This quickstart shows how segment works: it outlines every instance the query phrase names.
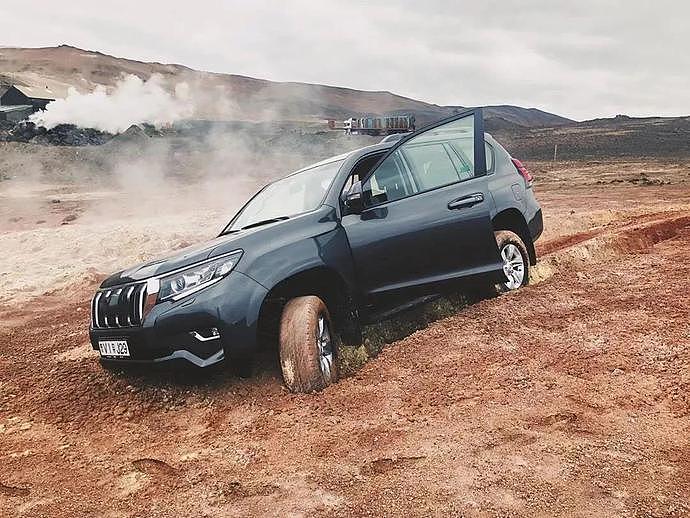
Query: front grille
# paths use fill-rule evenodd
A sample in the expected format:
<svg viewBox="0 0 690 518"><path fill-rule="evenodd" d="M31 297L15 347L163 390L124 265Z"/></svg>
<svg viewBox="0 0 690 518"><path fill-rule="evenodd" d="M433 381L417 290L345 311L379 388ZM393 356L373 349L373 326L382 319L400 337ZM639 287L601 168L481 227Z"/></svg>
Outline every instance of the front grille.
<svg viewBox="0 0 690 518"><path fill-rule="evenodd" d="M99 329L119 328L141 326L143 318L144 303L146 295L146 283L137 283L110 289L99 290L92 301L92 328Z"/></svg>

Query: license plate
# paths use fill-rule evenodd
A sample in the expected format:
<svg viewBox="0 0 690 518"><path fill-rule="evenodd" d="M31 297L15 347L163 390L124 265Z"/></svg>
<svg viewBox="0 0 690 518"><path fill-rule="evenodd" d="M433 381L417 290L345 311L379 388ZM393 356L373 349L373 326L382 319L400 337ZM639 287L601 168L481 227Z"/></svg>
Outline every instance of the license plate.
<svg viewBox="0 0 690 518"><path fill-rule="evenodd" d="M101 356L112 357L130 357L130 354L127 341L125 340L100 340L98 343Z"/></svg>

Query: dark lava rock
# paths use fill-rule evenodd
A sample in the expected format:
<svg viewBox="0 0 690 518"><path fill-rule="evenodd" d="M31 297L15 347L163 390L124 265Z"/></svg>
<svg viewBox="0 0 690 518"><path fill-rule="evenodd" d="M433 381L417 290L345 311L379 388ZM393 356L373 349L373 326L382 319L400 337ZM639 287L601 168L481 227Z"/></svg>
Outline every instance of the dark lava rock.
<svg viewBox="0 0 690 518"><path fill-rule="evenodd" d="M81 128L71 124L61 124L49 129L42 126L37 126L32 122L23 121L18 124L11 130L6 138L7 141L22 142L32 142L42 144L65 146L73 146L100 145L112 139L114 135L91 128Z"/></svg>

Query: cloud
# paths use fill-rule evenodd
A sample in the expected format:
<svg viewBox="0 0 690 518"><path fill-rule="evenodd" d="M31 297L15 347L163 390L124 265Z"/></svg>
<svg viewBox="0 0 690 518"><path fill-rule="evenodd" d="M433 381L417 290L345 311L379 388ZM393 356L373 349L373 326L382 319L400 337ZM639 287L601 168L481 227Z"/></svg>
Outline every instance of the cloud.
<svg viewBox="0 0 690 518"><path fill-rule="evenodd" d="M387 90L439 104L476 105L506 103L537 107L579 119L623 113L634 115L683 115L690 111L690 44L685 25L690 16L690 4L676 1L584 0L577 2L555 2L551 0L487 1L482 2L389 0L375 2L311 0L274 1L200 0L191 4L177 0L141 2L122 0L116 9L81 0L57 4L49 1L24 15L21 0L4 0L0 15L4 43L22 46L51 45L64 42L125 57L166 62L179 62L199 69L242 74L275 80L316 82L364 89Z"/></svg>

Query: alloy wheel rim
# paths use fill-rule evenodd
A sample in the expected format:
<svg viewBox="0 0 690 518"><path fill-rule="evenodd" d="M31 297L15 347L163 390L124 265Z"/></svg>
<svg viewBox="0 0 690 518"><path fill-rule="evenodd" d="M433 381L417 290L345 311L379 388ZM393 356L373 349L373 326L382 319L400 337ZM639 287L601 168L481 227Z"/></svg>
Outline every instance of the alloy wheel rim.
<svg viewBox="0 0 690 518"><path fill-rule="evenodd" d="M522 286L525 274L525 265L523 256L517 246L511 243L507 243L501 250L501 255L503 262L503 270L508 280L502 284L509 290L515 290Z"/></svg>
<svg viewBox="0 0 690 518"><path fill-rule="evenodd" d="M317 344L319 355L319 364L321 372L326 382L330 382L332 377L333 355L333 349L331 335L328 322L324 316L325 315L319 315L317 327Z"/></svg>

